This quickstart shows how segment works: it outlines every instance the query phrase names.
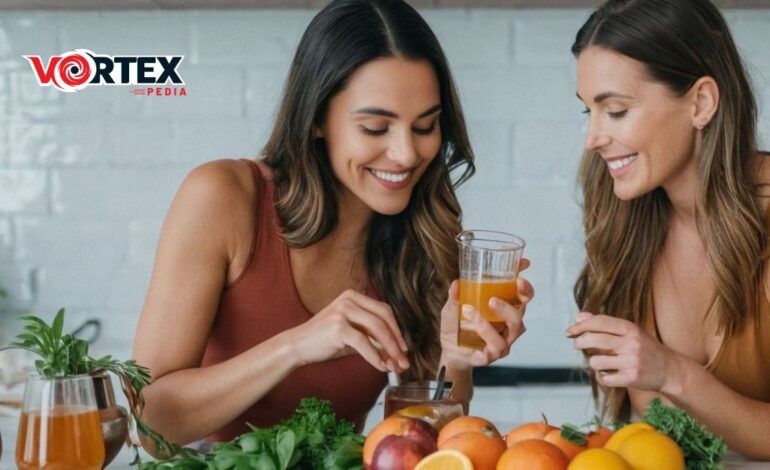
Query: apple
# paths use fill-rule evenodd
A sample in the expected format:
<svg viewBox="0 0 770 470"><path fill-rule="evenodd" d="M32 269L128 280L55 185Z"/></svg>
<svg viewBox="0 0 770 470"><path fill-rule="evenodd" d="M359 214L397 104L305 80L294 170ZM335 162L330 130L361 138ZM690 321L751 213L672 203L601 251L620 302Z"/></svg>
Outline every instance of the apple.
<svg viewBox="0 0 770 470"><path fill-rule="evenodd" d="M437 450L435 441L412 437L391 435L381 440L375 451L371 465L369 470L412 470L422 458Z"/></svg>
<svg viewBox="0 0 770 470"><path fill-rule="evenodd" d="M390 436L403 437L423 442L425 446L435 450L438 433L431 425L419 419L408 417L394 415L385 419L373 428L366 438L363 450L363 457L365 468L371 470L374 455L380 444L384 439Z"/></svg>

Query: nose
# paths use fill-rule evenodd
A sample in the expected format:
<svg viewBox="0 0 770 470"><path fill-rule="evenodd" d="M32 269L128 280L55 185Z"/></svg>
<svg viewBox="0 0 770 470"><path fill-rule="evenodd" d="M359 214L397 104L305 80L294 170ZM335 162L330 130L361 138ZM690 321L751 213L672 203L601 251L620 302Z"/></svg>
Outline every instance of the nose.
<svg viewBox="0 0 770 470"><path fill-rule="evenodd" d="M388 151L388 158L393 161L398 163L405 168L411 168L417 165L419 159L417 149L415 145L414 137L410 128L402 132L393 132Z"/></svg>
<svg viewBox="0 0 770 470"><path fill-rule="evenodd" d="M585 150L590 151L596 150L609 144L611 140L609 136L591 119L589 119L587 127L584 145Z"/></svg>

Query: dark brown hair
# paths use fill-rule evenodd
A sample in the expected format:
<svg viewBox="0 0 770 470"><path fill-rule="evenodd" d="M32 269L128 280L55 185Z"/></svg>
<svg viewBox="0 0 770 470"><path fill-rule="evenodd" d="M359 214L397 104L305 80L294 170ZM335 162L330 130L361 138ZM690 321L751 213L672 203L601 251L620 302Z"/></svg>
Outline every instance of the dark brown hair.
<svg viewBox="0 0 770 470"><path fill-rule="evenodd" d="M442 145L439 152L414 188L408 207L398 215L375 214L368 236L365 255L369 277L384 301L390 305L409 345L411 366L404 378L425 379L435 373L440 353L439 332L440 314L449 285L458 275L458 251L453 237L461 231L461 212L454 189L474 173L473 157L459 100L446 58L435 36L421 16L409 4L399 0L339 0L332 2L315 16L302 37L292 64L273 131L263 151L266 163L274 169L276 189L276 206L284 229L283 236L289 247L304 247L319 241L331 233L338 223L336 185L323 140L313 138L313 128L323 122L330 99L344 89L352 73L362 65L379 58L394 57L428 61L434 67L440 88Z"/></svg>

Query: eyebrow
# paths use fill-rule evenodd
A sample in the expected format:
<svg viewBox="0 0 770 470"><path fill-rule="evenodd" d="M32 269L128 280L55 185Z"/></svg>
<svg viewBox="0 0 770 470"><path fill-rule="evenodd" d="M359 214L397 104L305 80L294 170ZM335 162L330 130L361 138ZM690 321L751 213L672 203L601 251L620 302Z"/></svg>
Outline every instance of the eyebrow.
<svg viewBox="0 0 770 470"><path fill-rule="evenodd" d="M593 101L597 104L609 98L616 98L631 99L634 97L615 92L604 92L596 96ZM584 101L580 95L577 92L576 95L581 101Z"/></svg>
<svg viewBox="0 0 770 470"><path fill-rule="evenodd" d="M392 118L399 118L398 114L381 108L371 107L367 107L356 110L352 114L369 114L387 117ZM422 113L417 116L418 119L426 117L431 115L441 110L442 108L440 104L438 104L433 106L426 111Z"/></svg>

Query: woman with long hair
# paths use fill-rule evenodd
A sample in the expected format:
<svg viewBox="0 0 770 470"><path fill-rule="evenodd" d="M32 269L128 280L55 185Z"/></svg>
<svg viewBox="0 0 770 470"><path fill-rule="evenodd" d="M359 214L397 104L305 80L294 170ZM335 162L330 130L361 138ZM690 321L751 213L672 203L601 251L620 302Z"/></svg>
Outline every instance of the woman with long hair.
<svg viewBox="0 0 770 470"><path fill-rule="evenodd" d="M534 291L526 280L519 280L521 307L502 302L495 310L507 320L507 330L501 335L477 313L472 318L487 347L479 352L457 346L458 309L457 298L458 251L454 238L461 230L461 212L454 189L474 172L473 157L460 104L445 56L433 32L414 9L401 0L340 0L331 2L311 21L296 51L271 135L260 160L221 160L199 166L186 178L173 202L162 229L154 271L135 339L134 358L151 368L153 381L145 390L145 422L174 442L186 443L203 438L228 440L248 430L246 423L265 427L291 415L302 397L313 396L331 400L338 416L353 422L359 430L385 383L387 370L400 374L403 381L433 379L440 364L447 366L447 378L455 382L454 398L467 406L472 394L472 367L489 363L507 354L513 341L523 332L522 314Z"/></svg>
<svg viewBox="0 0 770 470"><path fill-rule="evenodd" d="M581 312L566 333L585 354L594 381L604 392L604 413L615 418L628 418L632 410L640 416L654 396L680 407L723 438L731 448L754 459L770 459L766 436L770 433L770 311L767 249L770 169L767 155L758 150L756 140L756 105L747 74L723 16L709 0L609 0L593 13L578 33L572 50L577 59L577 92L589 115L585 147L579 178L582 188L587 260L575 286L575 297Z"/></svg>

